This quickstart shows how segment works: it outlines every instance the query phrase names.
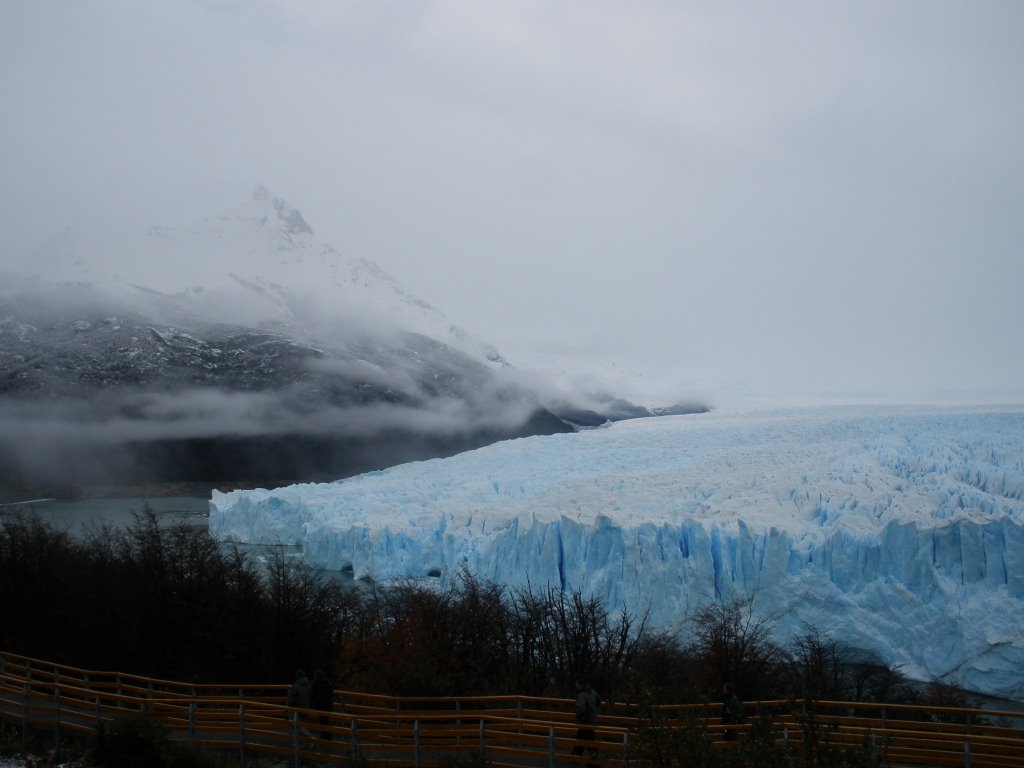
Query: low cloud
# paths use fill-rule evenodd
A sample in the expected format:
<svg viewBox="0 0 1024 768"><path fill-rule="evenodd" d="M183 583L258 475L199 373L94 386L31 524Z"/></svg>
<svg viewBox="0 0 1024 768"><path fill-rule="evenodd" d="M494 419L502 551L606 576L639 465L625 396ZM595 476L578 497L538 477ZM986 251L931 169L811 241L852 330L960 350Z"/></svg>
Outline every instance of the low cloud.
<svg viewBox="0 0 1024 768"><path fill-rule="evenodd" d="M330 479L406 461L450 453L519 433L537 407L526 397L464 400L448 396L407 403L372 402L362 405L335 405L315 401L308 390L298 387L273 392L232 392L216 389L100 393L91 398L34 403L0 400L0 489L190 480Z"/></svg>
<svg viewBox="0 0 1024 768"><path fill-rule="evenodd" d="M0 400L0 431L8 440L90 442L100 445L142 441L233 436L268 436L292 434L367 438L393 429L433 435L464 433L482 429L510 429L522 425L538 407L526 396L498 401L483 398L469 402L449 396L410 404L378 402L361 405L334 405L311 401L310 392L299 387L275 392L232 392L215 389L193 389L173 392L141 391L112 395L103 394L89 399L36 403Z"/></svg>

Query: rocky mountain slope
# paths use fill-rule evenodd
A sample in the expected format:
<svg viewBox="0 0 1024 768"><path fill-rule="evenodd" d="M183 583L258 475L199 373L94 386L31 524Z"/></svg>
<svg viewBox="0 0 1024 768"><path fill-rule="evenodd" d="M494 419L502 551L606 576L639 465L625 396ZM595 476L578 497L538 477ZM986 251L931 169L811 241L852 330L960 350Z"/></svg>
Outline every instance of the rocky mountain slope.
<svg viewBox="0 0 1024 768"><path fill-rule="evenodd" d="M448 454L509 437L572 429L542 406L536 395L504 375L509 366L496 351L449 323L441 312L412 296L371 262L348 259L318 241L300 213L260 188L246 205L185 230L155 229L121 255L82 253L65 232L36 252L24 275L9 277L0 293L0 481L7 492L52 492L81 486L177 482L264 484L339 477L408 460Z"/></svg>

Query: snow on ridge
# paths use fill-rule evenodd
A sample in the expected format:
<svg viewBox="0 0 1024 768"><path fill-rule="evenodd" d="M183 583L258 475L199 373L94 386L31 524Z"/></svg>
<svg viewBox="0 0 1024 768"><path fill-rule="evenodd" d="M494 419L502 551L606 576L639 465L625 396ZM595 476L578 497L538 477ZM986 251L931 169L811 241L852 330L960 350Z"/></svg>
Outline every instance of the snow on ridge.
<svg viewBox="0 0 1024 768"><path fill-rule="evenodd" d="M259 185L248 201L187 227L151 227L142 237L120 232L111 243L94 243L81 251L72 232L63 231L39 247L22 271L27 275L40 275L46 282L86 284L148 312L157 296L161 306L215 321L255 326L284 324L295 332L336 334L338 324L352 332L381 337L395 331L425 335L464 352L488 366L497 355L492 348L453 324L441 311L407 291L380 266L366 259L345 255L318 239L300 211Z"/></svg>
<svg viewBox="0 0 1024 768"><path fill-rule="evenodd" d="M396 328L432 337L485 359L484 344L452 335L449 322L441 311L409 293L378 264L363 258L346 256L319 239L299 211L261 186L257 186L250 201L188 229L152 228L147 243L147 279L163 288L174 286L176 291L187 291L193 284L215 293L212 305L234 309L252 302L271 319L292 322L299 318L341 312L347 320L361 319L360 327ZM233 273L223 267L232 264Z"/></svg>
<svg viewBox="0 0 1024 768"><path fill-rule="evenodd" d="M754 597L757 610L772 617L785 635L812 623L923 678L944 676L979 691L1024 699L1024 438L1024 408L832 407L752 413L725 412L623 422L606 429L509 441L445 459L409 464L333 483L213 495L210 525L215 534L249 541L302 543L307 561L381 581L439 573L449 578L464 566L501 584L578 587L638 613L649 609L652 625L673 628L709 600Z"/></svg>

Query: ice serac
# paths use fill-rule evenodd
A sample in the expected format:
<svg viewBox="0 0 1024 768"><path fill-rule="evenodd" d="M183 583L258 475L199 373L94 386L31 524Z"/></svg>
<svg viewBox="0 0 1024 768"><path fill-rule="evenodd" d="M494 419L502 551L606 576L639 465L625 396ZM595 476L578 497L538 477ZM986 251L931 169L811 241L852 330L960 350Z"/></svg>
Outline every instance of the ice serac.
<svg viewBox="0 0 1024 768"><path fill-rule="evenodd" d="M939 678L981 692L1024 701L1024 408L924 408L867 406L671 417L620 423L605 429L503 442L451 458L404 465L332 483L213 495L210 528L217 535L252 542L300 543L309 562L379 581L436 575L450 579L464 567L507 586L580 588L616 607L648 614L652 626L678 628L706 602L753 597L756 612L772 620L782 642L811 625L924 679Z"/></svg>

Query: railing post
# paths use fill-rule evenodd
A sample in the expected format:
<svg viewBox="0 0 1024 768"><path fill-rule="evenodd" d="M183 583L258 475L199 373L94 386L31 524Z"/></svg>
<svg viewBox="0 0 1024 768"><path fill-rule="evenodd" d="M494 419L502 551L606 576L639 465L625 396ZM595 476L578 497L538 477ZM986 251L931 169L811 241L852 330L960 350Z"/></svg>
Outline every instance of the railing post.
<svg viewBox="0 0 1024 768"><path fill-rule="evenodd" d="M457 748L461 747L461 700L456 700L456 746Z"/></svg>
<svg viewBox="0 0 1024 768"><path fill-rule="evenodd" d="M60 727L61 703L59 690L55 685L54 692L54 704L53 708L54 730L54 749L55 757L59 759L61 738Z"/></svg>
<svg viewBox="0 0 1024 768"><path fill-rule="evenodd" d="M629 742L629 736L628 732L623 732L622 755L623 765L628 768L630 763Z"/></svg>
<svg viewBox="0 0 1024 768"><path fill-rule="evenodd" d="M23 749L27 746L28 740L28 735L27 730L29 726L29 701L30 687L26 683L23 687L22 716L22 745Z"/></svg>
<svg viewBox="0 0 1024 768"><path fill-rule="evenodd" d="M971 749L971 744L970 740L966 740L964 744L964 755L963 760L964 768L972 768L973 763L973 759Z"/></svg>
<svg viewBox="0 0 1024 768"><path fill-rule="evenodd" d="M486 755L485 732L484 722L482 719L479 722L478 737L479 751L481 762L486 762Z"/></svg>
<svg viewBox="0 0 1024 768"><path fill-rule="evenodd" d="M357 723L355 719L353 718L350 725L350 753L353 758L358 754L359 748Z"/></svg>
<svg viewBox="0 0 1024 768"><path fill-rule="evenodd" d="M548 745L548 768L554 768L555 764L555 732L553 726L549 726Z"/></svg>
<svg viewBox="0 0 1024 768"><path fill-rule="evenodd" d="M292 712L292 730L293 762L294 768L301 768L300 746L299 715L297 712Z"/></svg>
<svg viewBox="0 0 1024 768"><path fill-rule="evenodd" d="M192 702L189 706L188 715L188 734L191 739L196 739L197 734L196 729L196 703Z"/></svg>
<svg viewBox="0 0 1024 768"><path fill-rule="evenodd" d="M419 721L415 720L413 726L413 744L414 748L413 761L413 768L420 768L420 730Z"/></svg>
<svg viewBox="0 0 1024 768"><path fill-rule="evenodd" d="M102 716L101 703L98 695L95 699L94 709L95 707L95 717L97 733L102 727Z"/></svg>
<svg viewBox="0 0 1024 768"><path fill-rule="evenodd" d="M239 709L239 738L240 760L239 764L240 768L245 768L246 764L246 739L245 716L245 705L241 702Z"/></svg>
<svg viewBox="0 0 1024 768"><path fill-rule="evenodd" d="M122 678L119 672L116 676L116 688L118 699L118 708L122 708L124 703L123 700L123 693Z"/></svg>

